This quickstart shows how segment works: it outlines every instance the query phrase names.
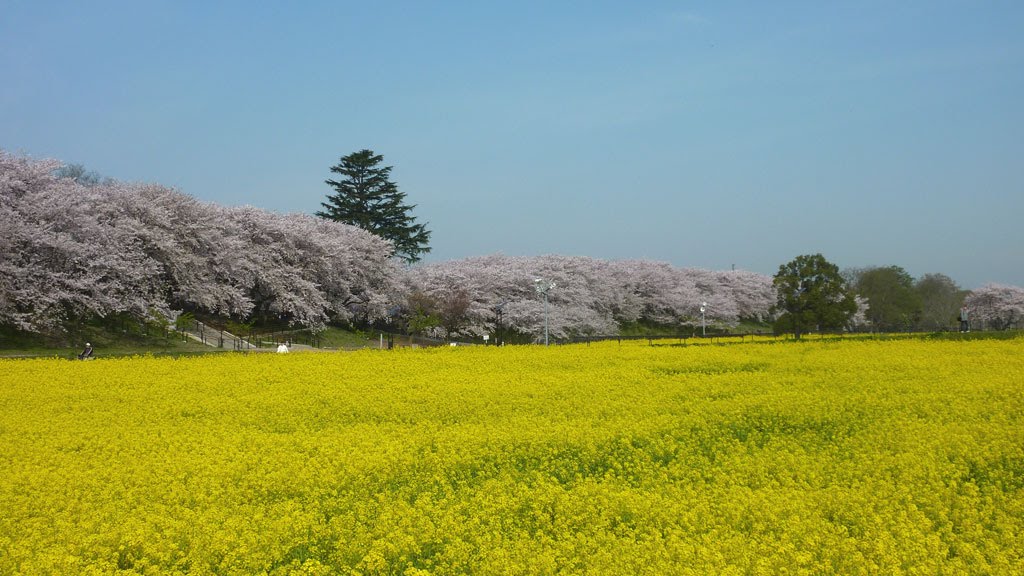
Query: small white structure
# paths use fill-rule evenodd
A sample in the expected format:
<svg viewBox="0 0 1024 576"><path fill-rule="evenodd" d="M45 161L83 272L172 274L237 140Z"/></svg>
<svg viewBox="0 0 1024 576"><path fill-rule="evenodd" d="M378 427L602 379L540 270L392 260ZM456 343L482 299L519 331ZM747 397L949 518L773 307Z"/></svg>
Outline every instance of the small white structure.
<svg viewBox="0 0 1024 576"><path fill-rule="evenodd" d="M281 343L277 348L277 353L288 353L289 349L287 345L283 343Z"/></svg>

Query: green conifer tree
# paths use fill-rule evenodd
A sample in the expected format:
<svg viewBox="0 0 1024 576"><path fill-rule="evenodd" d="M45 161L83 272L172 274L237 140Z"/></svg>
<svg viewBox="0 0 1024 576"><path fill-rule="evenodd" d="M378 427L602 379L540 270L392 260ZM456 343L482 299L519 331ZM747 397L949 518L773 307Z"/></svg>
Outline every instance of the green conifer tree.
<svg viewBox="0 0 1024 576"><path fill-rule="evenodd" d="M421 255L430 251L429 242L430 233L425 224L419 224L410 212L417 206L404 204L405 195L390 178L392 167L380 165L384 158L370 150L364 149L341 158L339 163L331 168L331 172L340 175L339 179L325 180L336 192L327 196L327 202L322 203L324 210L316 212L317 216L359 227L393 242L395 255L411 263L421 259Z"/></svg>

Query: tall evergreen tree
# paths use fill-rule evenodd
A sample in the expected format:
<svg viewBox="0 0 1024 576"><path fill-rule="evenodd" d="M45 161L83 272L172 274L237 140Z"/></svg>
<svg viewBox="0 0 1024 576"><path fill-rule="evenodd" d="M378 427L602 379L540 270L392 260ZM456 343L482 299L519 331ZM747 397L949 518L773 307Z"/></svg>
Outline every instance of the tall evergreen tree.
<svg viewBox="0 0 1024 576"><path fill-rule="evenodd" d="M430 233L425 224L418 224L410 212L417 206L404 204L406 195L390 180L391 166L380 166L383 158L367 148L341 158L339 163L331 168L331 172L342 176L337 180L330 179L325 182L334 189L336 193L327 195L327 202L322 203L324 210L316 212L317 216L359 227L388 240L394 245L395 255L411 263L420 260L421 255L430 251L429 242Z"/></svg>

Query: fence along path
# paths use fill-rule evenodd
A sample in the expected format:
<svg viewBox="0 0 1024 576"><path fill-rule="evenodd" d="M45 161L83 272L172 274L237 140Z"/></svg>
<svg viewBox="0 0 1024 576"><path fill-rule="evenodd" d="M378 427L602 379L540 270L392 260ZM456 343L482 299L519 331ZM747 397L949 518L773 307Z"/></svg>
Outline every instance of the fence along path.
<svg viewBox="0 0 1024 576"><path fill-rule="evenodd" d="M263 350L274 349L284 339L288 332L270 333L279 337L266 340L266 334L253 334L248 337L239 336L229 332L206 324L197 320L193 320L184 328L180 330L186 337L209 346L217 348L239 350ZM310 345L289 342L289 350L295 350L302 349L307 350L316 349Z"/></svg>
<svg viewBox="0 0 1024 576"><path fill-rule="evenodd" d="M219 348L228 348L238 350L250 350L257 349L257 346L245 339L226 331L209 326L197 320L196 319L180 330L186 337L212 347Z"/></svg>

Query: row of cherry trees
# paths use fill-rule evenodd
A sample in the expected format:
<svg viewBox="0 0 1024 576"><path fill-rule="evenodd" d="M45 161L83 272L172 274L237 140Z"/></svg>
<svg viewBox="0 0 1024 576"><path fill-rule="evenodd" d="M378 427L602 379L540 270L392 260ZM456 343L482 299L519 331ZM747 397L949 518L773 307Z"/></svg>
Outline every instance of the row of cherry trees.
<svg viewBox="0 0 1024 576"><path fill-rule="evenodd" d="M250 207L231 208L202 202L167 187L94 179L85 183L60 175L60 163L0 153L0 312L0 323L35 332L54 332L74 322L120 314L140 319L173 319L181 310L199 310L236 319L273 319L316 328L330 322L391 321L396 329L407 329L418 302L430 304L430 311L443 319L432 331L436 334L478 336L493 330L496 310L501 306L505 330L535 334L544 321L544 303L533 287L536 277L554 282L547 317L552 335L615 334L622 325L643 320L658 323L697 322L701 303L706 302L708 323L730 323L742 318L765 318L775 299L770 277L743 271L719 272L676 268L664 263L550 256L532 258L491 256L404 268L391 258L390 244L357 228L306 215L282 215Z"/></svg>
<svg viewBox="0 0 1024 576"><path fill-rule="evenodd" d="M677 268L665 263L640 260L613 261L563 256L517 257L494 255L417 266L407 273L405 292L414 295L413 301L427 299L435 304L440 328L447 334L458 333L479 336L496 330L499 312L503 329L530 334L538 333L545 320L544 298L536 291L536 280L555 284L548 292L547 322L552 337L616 334L623 325L642 321L664 325L697 324L701 322L700 305L705 304L705 320L710 324L733 324L742 319L766 320L776 299L771 277L746 271L717 272L699 269Z"/></svg>
<svg viewBox="0 0 1024 576"><path fill-rule="evenodd" d="M204 202L163 186L60 177L59 162L35 160L0 152L0 324L34 332L57 332L72 323L119 315L142 319L173 319L182 311L202 311L239 320L262 319L318 328L329 322L357 323L389 322L396 331L409 329L446 336L479 336L501 330L531 335L540 334L546 318L552 337L614 334L633 323L697 326L703 315L709 324L732 325L743 319L769 320L777 298L770 276L744 271L707 271L642 260L613 261L563 256L519 257L496 255L405 267L392 257L391 244L358 228L307 215L282 215L250 207L226 207ZM973 321L994 328L1014 327L1024 321L1024 289L990 284L967 297ZM536 290L537 278L553 284L546 313L544 299ZM864 301L853 321L863 323Z"/></svg>
<svg viewBox="0 0 1024 576"><path fill-rule="evenodd" d="M331 320L374 319L385 315L400 269L390 260L390 244L362 230L306 215L280 215L249 207L229 208L203 202L163 186L108 181L87 186L53 174L59 163L18 157L0 152L0 323L35 332L52 332L78 321L121 314L141 319L172 319L182 310L201 310L236 318L267 317L316 328Z"/></svg>

